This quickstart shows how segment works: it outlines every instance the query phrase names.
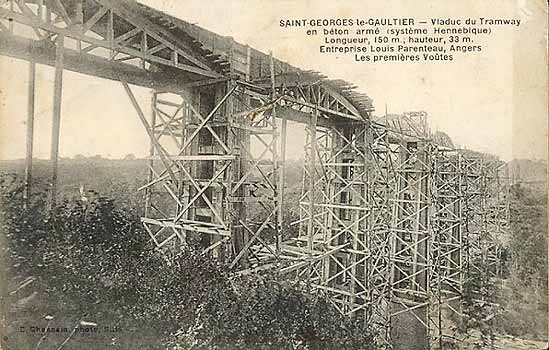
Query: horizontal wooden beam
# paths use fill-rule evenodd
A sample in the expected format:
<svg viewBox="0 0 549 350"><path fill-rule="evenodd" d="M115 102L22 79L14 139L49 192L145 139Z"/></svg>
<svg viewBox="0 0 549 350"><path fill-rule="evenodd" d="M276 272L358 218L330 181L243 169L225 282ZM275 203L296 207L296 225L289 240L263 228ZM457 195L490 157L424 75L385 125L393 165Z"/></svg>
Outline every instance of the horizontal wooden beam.
<svg viewBox="0 0 549 350"><path fill-rule="evenodd" d="M232 160L236 159L236 155L202 155L168 155L167 157L172 160L177 161L204 161L208 160L221 161ZM152 159L156 160L160 158L157 155L152 157L147 157L147 159Z"/></svg>
<svg viewBox="0 0 549 350"><path fill-rule="evenodd" d="M337 116L346 119L362 121L364 120L359 117L351 114L339 112L331 109L320 106L316 106L315 104L310 102L304 101L292 97L286 96L281 97L288 102L308 107L314 110L316 108L320 111L327 114Z"/></svg>
<svg viewBox="0 0 549 350"><path fill-rule="evenodd" d="M151 36L162 44L175 51L189 61L201 68L212 73L214 73L208 65L208 61L199 55L193 55L189 53L193 50L184 42L161 26L155 24L144 17L135 13L134 9L134 2L130 1L115 0L97 0L98 2L107 7L111 8L126 21L137 27L143 28L147 34ZM219 76L219 74L211 74L214 78ZM190 50L187 52L183 49Z"/></svg>
<svg viewBox="0 0 549 350"><path fill-rule="evenodd" d="M231 127L249 131L254 134L263 134L278 135L278 133L277 132L270 129L264 128L260 128L249 126L244 124L236 123L230 123Z"/></svg>
<svg viewBox="0 0 549 350"><path fill-rule="evenodd" d="M189 79L182 74L178 75L171 73L147 71L137 66L118 62L90 54L80 53L75 50L64 48L64 68L67 70L100 78L118 81L122 80L134 85L166 92L178 93L189 88ZM0 33L0 55L11 57L50 66L55 66L55 47L51 42L44 40L36 40L18 37L10 34ZM285 106L276 106L276 118L285 118L290 121L301 123L309 123L312 114L304 112ZM318 127L332 127L336 121L324 118L318 118ZM270 114L270 110L265 113Z"/></svg>
<svg viewBox="0 0 549 350"><path fill-rule="evenodd" d="M88 54L81 54L75 50L64 48L64 67L66 70L101 78L117 81L123 80L133 85L149 88L172 92L181 91L189 81L182 78L182 76L160 72L153 72L147 71L137 66L111 61L107 59ZM41 41L17 37L10 34L6 34L0 33L0 55L2 55L50 66L55 66L55 48L51 42L47 41Z"/></svg>
<svg viewBox="0 0 549 350"><path fill-rule="evenodd" d="M191 231L216 235L227 237L231 237L230 231L215 228L207 226L202 223L189 222L185 221L179 223L175 223L172 221L160 220L148 218L141 218L141 222L158 226Z"/></svg>
<svg viewBox="0 0 549 350"><path fill-rule="evenodd" d="M276 117L281 119L285 118L285 119L303 124L308 124L313 114L300 111L289 107L283 106L276 106ZM317 126L325 127L329 127L334 124L329 120L324 118L318 118ZM266 114L270 115L271 111L266 111Z"/></svg>
<svg viewBox="0 0 549 350"><path fill-rule="evenodd" d="M145 52L140 51L128 46L115 45L114 36L112 25L107 29L107 36L111 38L106 40L84 35L79 31L73 29L75 28L60 28L49 22L45 22L35 18L30 14L22 14L5 9L0 7L0 18L4 18L33 28L36 32L38 36L41 36L38 29L46 30L48 32L64 36L110 50L122 53L149 61L168 66L184 71L212 78L218 78L222 75L211 70L186 64L182 64L172 59L167 59ZM168 43L164 45L162 38L154 36L153 33L148 32L144 29L146 34L154 37L160 42L159 47L167 47L178 54L185 55L185 53L172 44ZM112 16L112 12L109 12L109 16Z"/></svg>

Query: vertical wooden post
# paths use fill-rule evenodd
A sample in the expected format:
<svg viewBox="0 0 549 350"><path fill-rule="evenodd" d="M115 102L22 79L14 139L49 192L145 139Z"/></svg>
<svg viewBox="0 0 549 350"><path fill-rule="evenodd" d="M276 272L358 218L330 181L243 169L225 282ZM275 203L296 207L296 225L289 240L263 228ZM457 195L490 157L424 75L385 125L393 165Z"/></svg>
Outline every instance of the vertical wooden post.
<svg viewBox="0 0 549 350"><path fill-rule="evenodd" d="M286 115L284 115L282 120L281 131L281 140L280 145L281 151L280 160L279 187L278 185L279 207L279 228L280 232L277 238L277 246L279 247L282 241L283 235L283 228L284 216L283 212L284 204L284 198L285 176L286 160L287 126L287 122Z"/></svg>
<svg viewBox="0 0 549 350"><path fill-rule="evenodd" d="M318 115L318 105L315 105L309 128L310 138L310 147L309 180L309 217L307 231L307 242L308 258L312 259L313 240L314 232L314 226L315 188L316 158L317 146L316 130ZM308 273L309 281L312 274L312 263L310 261L309 263Z"/></svg>
<svg viewBox="0 0 549 350"><path fill-rule="evenodd" d="M189 152L183 148L184 142L186 139L188 130L187 127L188 110L189 108L187 102L181 95L181 109L179 112L181 115L180 127L181 135L180 139L181 141L178 153L179 154L183 155ZM180 181L178 185L178 195L182 205L178 206L178 210L177 215L179 216L184 207L187 205L190 200L190 194L185 179L186 179L185 175L181 171L178 175ZM181 235L180 238L180 243L183 244L187 242L187 231L184 230L180 230ZM181 164L182 167L187 167L187 164ZM223 251L222 246L218 251Z"/></svg>
<svg viewBox="0 0 549 350"><path fill-rule="evenodd" d="M28 89L27 121L26 122L26 151L25 174L25 187L24 196L25 202L24 204L26 208L28 207L31 194L32 168L33 148L34 120L35 96L35 72L36 66L35 62L30 62L29 66Z"/></svg>
<svg viewBox="0 0 549 350"><path fill-rule="evenodd" d="M54 209L57 192L58 162L61 113L62 88L63 72L63 61L64 39L63 35L58 35L55 41L56 48L54 89L52 133L51 144L51 155L50 155L52 171L51 188L51 196L50 207Z"/></svg>
<svg viewBox="0 0 549 350"><path fill-rule="evenodd" d="M249 46L246 46L246 73L245 71L246 77L245 75L246 81L250 81L251 80L251 76L250 72L251 68L251 50Z"/></svg>
<svg viewBox="0 0 549 350"><path fill-rule="evenodd" d="M251 133L244 129L233 132L227 132L238 136L233 136L233 145L238 145L239 155L240 161L237 161L238 165L234 168L239 170L233 176L233 180L239 181L241 177L245 175L249 170L249 166L250 159L245 150L251 150ZM244 229L240 223L236 222L234 228L238 234L238 239L242 244L239 248L244 250L241 260L241 264L243 268L249 268L248 252L245 248L250 238L248 230ZM243 222L246 222L247 216L247 205L244 203L235 203L234 206L239 209L235 211ZM237 119L233 116L234 108L232 101L227 106L226 112L232 122L238 123L243 121ZM230 59L231 75L234 74L234 66L233 62L234 54L234 40L231 38L230 54L231 60ZM249 195L249 187L243 183L237 194L243 197ZM248 63L246 69L246 81L251 80L250 69ZM247 46L246 55L247 64L252 51ZM248 106L250 103L250 97L247 95L245 101ZM243 122L248 125L252 122L247 120ZM241 145L238 144L240 139ZM236 254L240 252L235 252Z"/></svg>
<svg viewBox="0 0 549 350"><path fill-rule="evenodd" d="M107 20L107 38L110 50L109 59L113 60L116 55L115 51L114 50L115 43L114 36L114 16L113 11L112 9L108 11Z"/></svg>
<svg viewBox="0 0 549 350"><path fill-rule="evenodd" d="M273 195L276 209L275 219L276 227L276 232L275 251L277 259L280 254L280 245L282 233L282 199L280 196L280 192L283 185L280 181L280 177L278 177ZM278 139L276 121L276 105L273 106L271 114L273 136L273 169L276 179L276 175L280 176L279 170L278 151L277 153L278 145ZM276 98L276 93L275 70L273 55L271 50L269 54L270 64L271 95L270 97L273 102Z"/></svg>
<svg viewBox="0 0 549 350"><path fill-rule="evenodd" d="M229 40L228 56L229 64L229 70L231 77L235 72L235 54L234 49L235 51L234 45L235 47L235 42L233 37L230 37Z"/></svg>
<svg viewBox="0 0 549 350"><path fill-rule="evenodd" d="M143 55L143 57L145 57L146 56L148 44L147 39L147 35L145 31L143 31L141 41L141 51ZM141 67L142 69L146 69L146 62L145 58L143 58L141 61Z"/></svg>
<svg viewBox="0 0 549 350"><path fill-rule="evenodd" d="M82 36L84 34L83 29L84 20L83 9L83 0L79 0L76 4L75 24L77 29ZM78 40L76 44L77 44L77 50L80 54L81 53L82 47L82 41Z"/></svg>
<svg viewBox="0 0 549 350"><path fill-rule="evenodd" d="M154 171L153 173L154 165L154 161L155 149L153 139L150 140L148 167L149 165L148 178L148 182L149 184L153 181L154 177ZM151 99L151 110L150 125L152 129L154 134L156 123L156 113L157 95L156 91L153 91ZM146 190L145 199L145 217L148 217L150 209L151 199L153 188L153 186L149 186Z"/></svg>

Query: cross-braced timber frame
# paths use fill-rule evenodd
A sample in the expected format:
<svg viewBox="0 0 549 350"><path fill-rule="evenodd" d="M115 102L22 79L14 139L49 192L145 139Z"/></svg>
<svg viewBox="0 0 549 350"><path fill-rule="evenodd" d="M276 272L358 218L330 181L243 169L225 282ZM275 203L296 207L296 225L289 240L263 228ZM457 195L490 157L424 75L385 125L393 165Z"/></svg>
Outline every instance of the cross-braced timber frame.
<svg viewBox="0 0 549 350"><path fill-rule="evenodd" d="M55 199L61 116L63 70L119 81L150 139L147 180L141 188L145 195L143 222L152 242L161 252L172 252L185 243L201 247L204 253L227 263L239 275L275 270L280 278L296 278L306 286L324 295L344 316L359 317L378 331L380 347L392 348L392 323L405 313L413 316L431 348L442 348L452 320L460 317L464 281L474 273L493 278L500 274L499 239L508 230L509 216L506 165L493 157L436 143L429 133L425 113L410 113L374 122L371 98L356 92L354 85L302 70L232 40L128 0L6 0L0 7L0 54L29 61L29 94L27 116L26 199L31 195L35 79L36 63L55 67L52 139L52 199ZM286 154L286 130L288 121L306 124L305 156L298 235L290 236L284 232L284 170ZM130 85L152 89L150 107L137 99Z"/></svg>

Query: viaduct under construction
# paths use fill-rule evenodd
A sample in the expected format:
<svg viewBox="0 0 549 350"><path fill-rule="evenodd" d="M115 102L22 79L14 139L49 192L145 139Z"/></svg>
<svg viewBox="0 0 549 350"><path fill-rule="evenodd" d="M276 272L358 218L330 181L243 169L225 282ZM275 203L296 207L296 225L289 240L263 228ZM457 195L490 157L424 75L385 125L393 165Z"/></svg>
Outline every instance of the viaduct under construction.
<svg viewBox="0 0 549 350"><path fill-rule="evenodd" d="M424 112L374 118L372 100L349 83L299 69L250 47L132 1L96 0L7 0L0 8L0 54L29 61L29 91L27 127L27 197L29 193L32 163L35 75L36 63L55 67L51 156L53 199L56 191L63 71L67 70L120 82L150 138L149 177L140 189L145 192L145 212L141 222L159 249L172 249L191 240L198 240L208 254L227 263L239 275L274 272L286 279L296 278L326 297L343 315L361 316L378 330L380 348L399 348L399 339L406 339L391 326L402 319L414 320L414 338L423 337L427 348L441 348L451 329L445 322L460 315L464 283L471 274L497 275L500 267L498 238L508 229L508 187L505 163L490 155L454 148L451 142L430 133ZM290 224L299 228L289 235L283 228L287 225L284 186L288 121L306 125L305 156L299 220ZM129 85L152 88L151 114L141 105Z"/></svg>

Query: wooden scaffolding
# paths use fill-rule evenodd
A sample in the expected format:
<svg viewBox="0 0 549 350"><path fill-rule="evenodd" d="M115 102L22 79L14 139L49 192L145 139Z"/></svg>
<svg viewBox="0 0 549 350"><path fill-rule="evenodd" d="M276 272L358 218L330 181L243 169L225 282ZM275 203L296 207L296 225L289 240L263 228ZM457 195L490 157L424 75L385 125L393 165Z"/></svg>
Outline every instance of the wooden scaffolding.
<svg viewBox="0 0 549 350"><path fill-rule="evenodd" d="M150 139L147 180L140 189L145 193L143 224L156 248L164 252L177 250L182 244L191 244L226 264L238 275L273 271L281 278L295 279L309 289L323 294L343 315L359 318L377 330L379 347L391 348L396 343L393 325L407 314L418 326L416 337L424 337L426 347L441 348L449 335L448 314L460 316L464 282L474 272L491 278L500 274L500 238L509 229L508 186L505 164L493 157L437 143L429 132L426 113L411 113L374 119L372 100L346 81L329 79L320 73L304 71L233 40L129 0L7 0L0 7L0 54L30 62L27 120L26 199L31 196L35 79L36 63L55 67L52 116L51 175L52 207L56 196L63 72L67 70L120 82ZM284 184L286 157L286 131L289 120L306 125L306 139L300 207L299 232L294 236L284 232ZM131 85L152 89L150 104L146 106L136 98Z"/></svg>

